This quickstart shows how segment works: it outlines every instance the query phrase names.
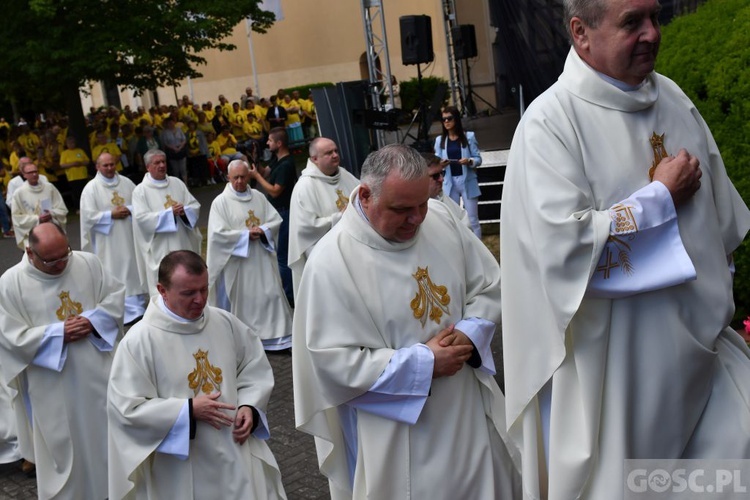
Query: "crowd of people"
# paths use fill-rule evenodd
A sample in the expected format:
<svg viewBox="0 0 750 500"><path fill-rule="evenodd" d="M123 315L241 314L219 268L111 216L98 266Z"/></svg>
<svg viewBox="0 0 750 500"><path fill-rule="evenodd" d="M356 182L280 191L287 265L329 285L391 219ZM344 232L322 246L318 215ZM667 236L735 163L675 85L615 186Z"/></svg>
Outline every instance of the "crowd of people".
<svg viewBox="0 0 750 500"><path fill-rule="evenodd" d="M572 45L561 79L530 105L513 138L504 190L501 234L502 268L475 232L476 167L480 161L475 135L463 131L457 111L446 107L433 155L396 143L368 154L358 180L341 166L336 142L320 136L309 141L309 161L298 179L289 145L296 132L280 125L284 113L269 110L268 167L243 157L228 158L226 185L210 207L205 261L201 256L200 206L181 177L179 116L164 119L160 145L141 156L146 173L138 185L117 172L123 155L103 150L96 157L97 176L82 185L80 202L82 251L73 251L64 229L67 212L31 157L18 158L25 180L13 195L13 214L22 260L0 277L0 347L2 436L18 435L18 454L36 463L39 498L286 498L279 468L266 441L270 437L267 407L274 381L266 353L291 352L296 426L314 437L320 469L328 480L332 499L623 499L629 487L648 488L649 469L629 471L629 460L660 459L656 469L690 466L680 459L737 460L750 458L750 349L731 327L733 253L750 229L750 212L730 181L708 127L677 84L653 71L660 38L657 1L565 0L565 15ZM498 385L491 340L502 323L505 394ZM76 152L64 164L77 169Z"/></svg>
<svg viewBox="0 0 750 500"><path fill-rule="evenodd" d="M147 110L141 106L134 110L127 106L122 109L113 106L90 109L86 117L90 157L69 131L68 117L54 113L37 115L34 120L21 119L14 125L0 118L0 179L5 191L13 177L20 175L18 163L21 157L31 157L43 177L58 188L72 209L76 210L81 191L89 177L91 165L103 151L118 158L117 171L137 181L145 172L144 154L151 149L161 149L167 153L169 173L178 177L190 186L226 181L226 167L231 160L245 158L255 163L264 156L269 130L280 126L286 130L292 147L302 147L318 134L315 107L312 96L302 97L298 89L288 93L282 89L269 98L256 98L249 86L238 100L231 103L221 94L215 107L210 101L201 104L193 103L184 95L178 105L152 107ZM11 230L0 209L0 222L5 237L13 237Z"/></svg>

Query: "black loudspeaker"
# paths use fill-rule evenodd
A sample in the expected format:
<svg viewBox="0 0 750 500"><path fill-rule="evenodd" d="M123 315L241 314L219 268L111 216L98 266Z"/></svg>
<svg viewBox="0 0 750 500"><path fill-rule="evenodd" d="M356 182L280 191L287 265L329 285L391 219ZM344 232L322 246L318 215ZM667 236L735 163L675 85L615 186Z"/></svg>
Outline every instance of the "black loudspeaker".
<svg viewBox="0 0 750 500"><path fill-rule="evenodd" d="M476 40L475 29L474 25L468 24L470 25L460 25L452 29L452 35L455 58L459 60L477 57L478 53Z"/></svg>
<svg viewBox="0 0 750 500"><path fill-rule="evenodd" d="M413 15L411 16L403 16L399 18L400 23L402 62L405 65L430 63L434 60L431 25L431 17L424 15Z"/></svg>

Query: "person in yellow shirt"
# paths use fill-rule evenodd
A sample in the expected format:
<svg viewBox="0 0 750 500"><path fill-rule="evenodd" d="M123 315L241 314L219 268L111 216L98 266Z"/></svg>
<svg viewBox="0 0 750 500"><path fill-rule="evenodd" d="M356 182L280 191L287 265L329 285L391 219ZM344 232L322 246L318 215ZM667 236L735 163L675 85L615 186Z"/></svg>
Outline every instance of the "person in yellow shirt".
<svg viewBox="0 0 750 500"><path fill-rule="evenodd" d="M231 160L240 159L244 159L243 155L236 150L237 142L236 138L231 133L230 125L224 125L221 130L221 134L217 138L221 158L228 164Z"/></svg>
<svg viewBox="0 0 750 500"><path fill-rule="evenodd" d="M286 127L290 144L298 143L304 141L304 137L301 126L300 108L298 102L292 99L290 95L286 94L280 105L285 108L287 112Z"/></svg>
<svg viewBox="0 0 750 500"><path fill-rule="evenodd" d="M221 158L220 155L220 146L216 138L216 132L207 132L206 136L208 151L208 161L210 177L213 183L220 182L224 182L226 178L225 172L220 167ZM226 165L224 165L224 170L226 170Z"/></svg>
<svg viewBox="0 0 750 500"><path fill-rule="evenodd" d="M64 172L67 178L69 187L72 193L73 206L73 210L78 210L80 197L89 177L88 167L90 163L90 159L83 149L77 147L75 137L70 136L66 138L66 148L60 155L60 167Z"/></svg>
<svg viewBox="0 0 750 500"><path fill-rule="evenodd" d="M38 135L31 131L26 121L20 121L19 126L20 134L17 139L25 151L33 154L41 144L41 141Z"/></svg>
<svg viewBox="0 0 750 500"><path fill-rule="evenodd" d="M191 120L197 121L197 117L194 112L192 104L188 96L184 95L181 100L181 104L178 110L177 121L181 122L186 123Z"/></svg>
<svg viewBox="0 0 750 500"><path fill-rule="evenodd" d="M251 139L258 141L262 141L263 137L263 128L261 124L255 119L255 115L251 114L247 114L247 121L243 125L243 131L245 136Z"/></svg>
<svg viewBox="0 0 750 500"><path fill-rule="evenodd" d="M240 110L239 103L235 102L233 105L232 113L230 123L232 127L232 133L239 142L244 142L247 138L243 128L247 118L244 110Z"/></svg>

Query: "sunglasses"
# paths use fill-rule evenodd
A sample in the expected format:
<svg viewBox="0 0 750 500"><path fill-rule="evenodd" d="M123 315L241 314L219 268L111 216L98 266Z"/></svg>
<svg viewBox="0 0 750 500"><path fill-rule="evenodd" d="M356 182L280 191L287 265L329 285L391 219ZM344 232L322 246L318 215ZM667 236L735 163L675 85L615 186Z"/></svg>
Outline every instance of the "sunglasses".
<svg viewBox="0 0 750 500"><path fill-rule="evenodd" d="M433 180L437 181L444 177L445 175L445 170L443 170L441 171L431 175L430 176Z"/></svg>
<svg viewBox="0 0 750 500"><path fill-rule="evenodd" d="M448 116L446 117L442 117L442 121L445 122L452 122L454 121L454 117L452 116Z"/></svg>

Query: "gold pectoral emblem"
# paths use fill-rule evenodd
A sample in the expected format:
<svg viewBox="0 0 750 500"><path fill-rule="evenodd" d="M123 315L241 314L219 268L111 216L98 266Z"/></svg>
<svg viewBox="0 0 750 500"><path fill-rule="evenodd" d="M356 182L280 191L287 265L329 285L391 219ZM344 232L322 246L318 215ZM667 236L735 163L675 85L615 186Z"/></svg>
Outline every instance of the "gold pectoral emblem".
<svg viewBox="0 0 750 500"><path fill-rule="evenodd" d="M113 198L112 196L111 202L113 206L119 207L124 206L125 202L125 199L119 195L118 191L114 191Z"/></svg>
<svg viewBox="0 0 750 500"><path fill-rule="evenodd" d="M428 267L422 268L418 267L417 272L412 275L418 283L418 290L414 298L410 304L414 317L418 319L424 327L428 318L436 323L440 323L443 313L449 314L448 306L450 302L450 297L445 286L435 285L431 280L429 274Z"/></svg>
<svg viewBox="0 0 750 500"><path fill-rule="evenodd" d="M344 210L347 206L349 202L349 201L348 197L344 194L342 190L338 189L336 189L337 198L336 203L337 209L340 211Z"/></svg>
<svg viewBox="0 0 750 500"><path fill-rule="evenodd" d="M220 390L220 385L223 380L222 371L220 368L212 366L208 359L208 351L204 351L200 349L193 355L196 361L196 367L188 376L189 388L193 390L196 397L201 391L207 395Z"/></svg>
<svg viewBox="0 0 750 500"><path fill-rule="evenodd" d="M167 209L172 207L178 204L178 202L172 199L171 195L167 194L166 196L166 200L164 204L164 208Z"/></svg>
<svg viewBox="0 0 750 500"><path fill-rule="evenodd" d="M60 321L64 321L69 318L79 315L84 311L80 302L76 302L70 298L70 293L67 291L62 291L59 295L61 302L61 306L56 311L56 316Z"/></svg>
<svg viewBox="0 0 750 500"><path fill-rule="evenodd" d="M259 218L255 215L253 210L248 210L248 217L245 221L245 224L248 229L255 227L260 226L261 222Z"/></svg>
<svg viewBox="0 0 750 500"><path fill-rule="evenodd" d="M653 181L654 172L661 160L669 156L665 148L664 143L664 139L665 133L658 135L653 131L650 141L653 151L654 159L650 168L648 172L650 181Z"/></svg>

